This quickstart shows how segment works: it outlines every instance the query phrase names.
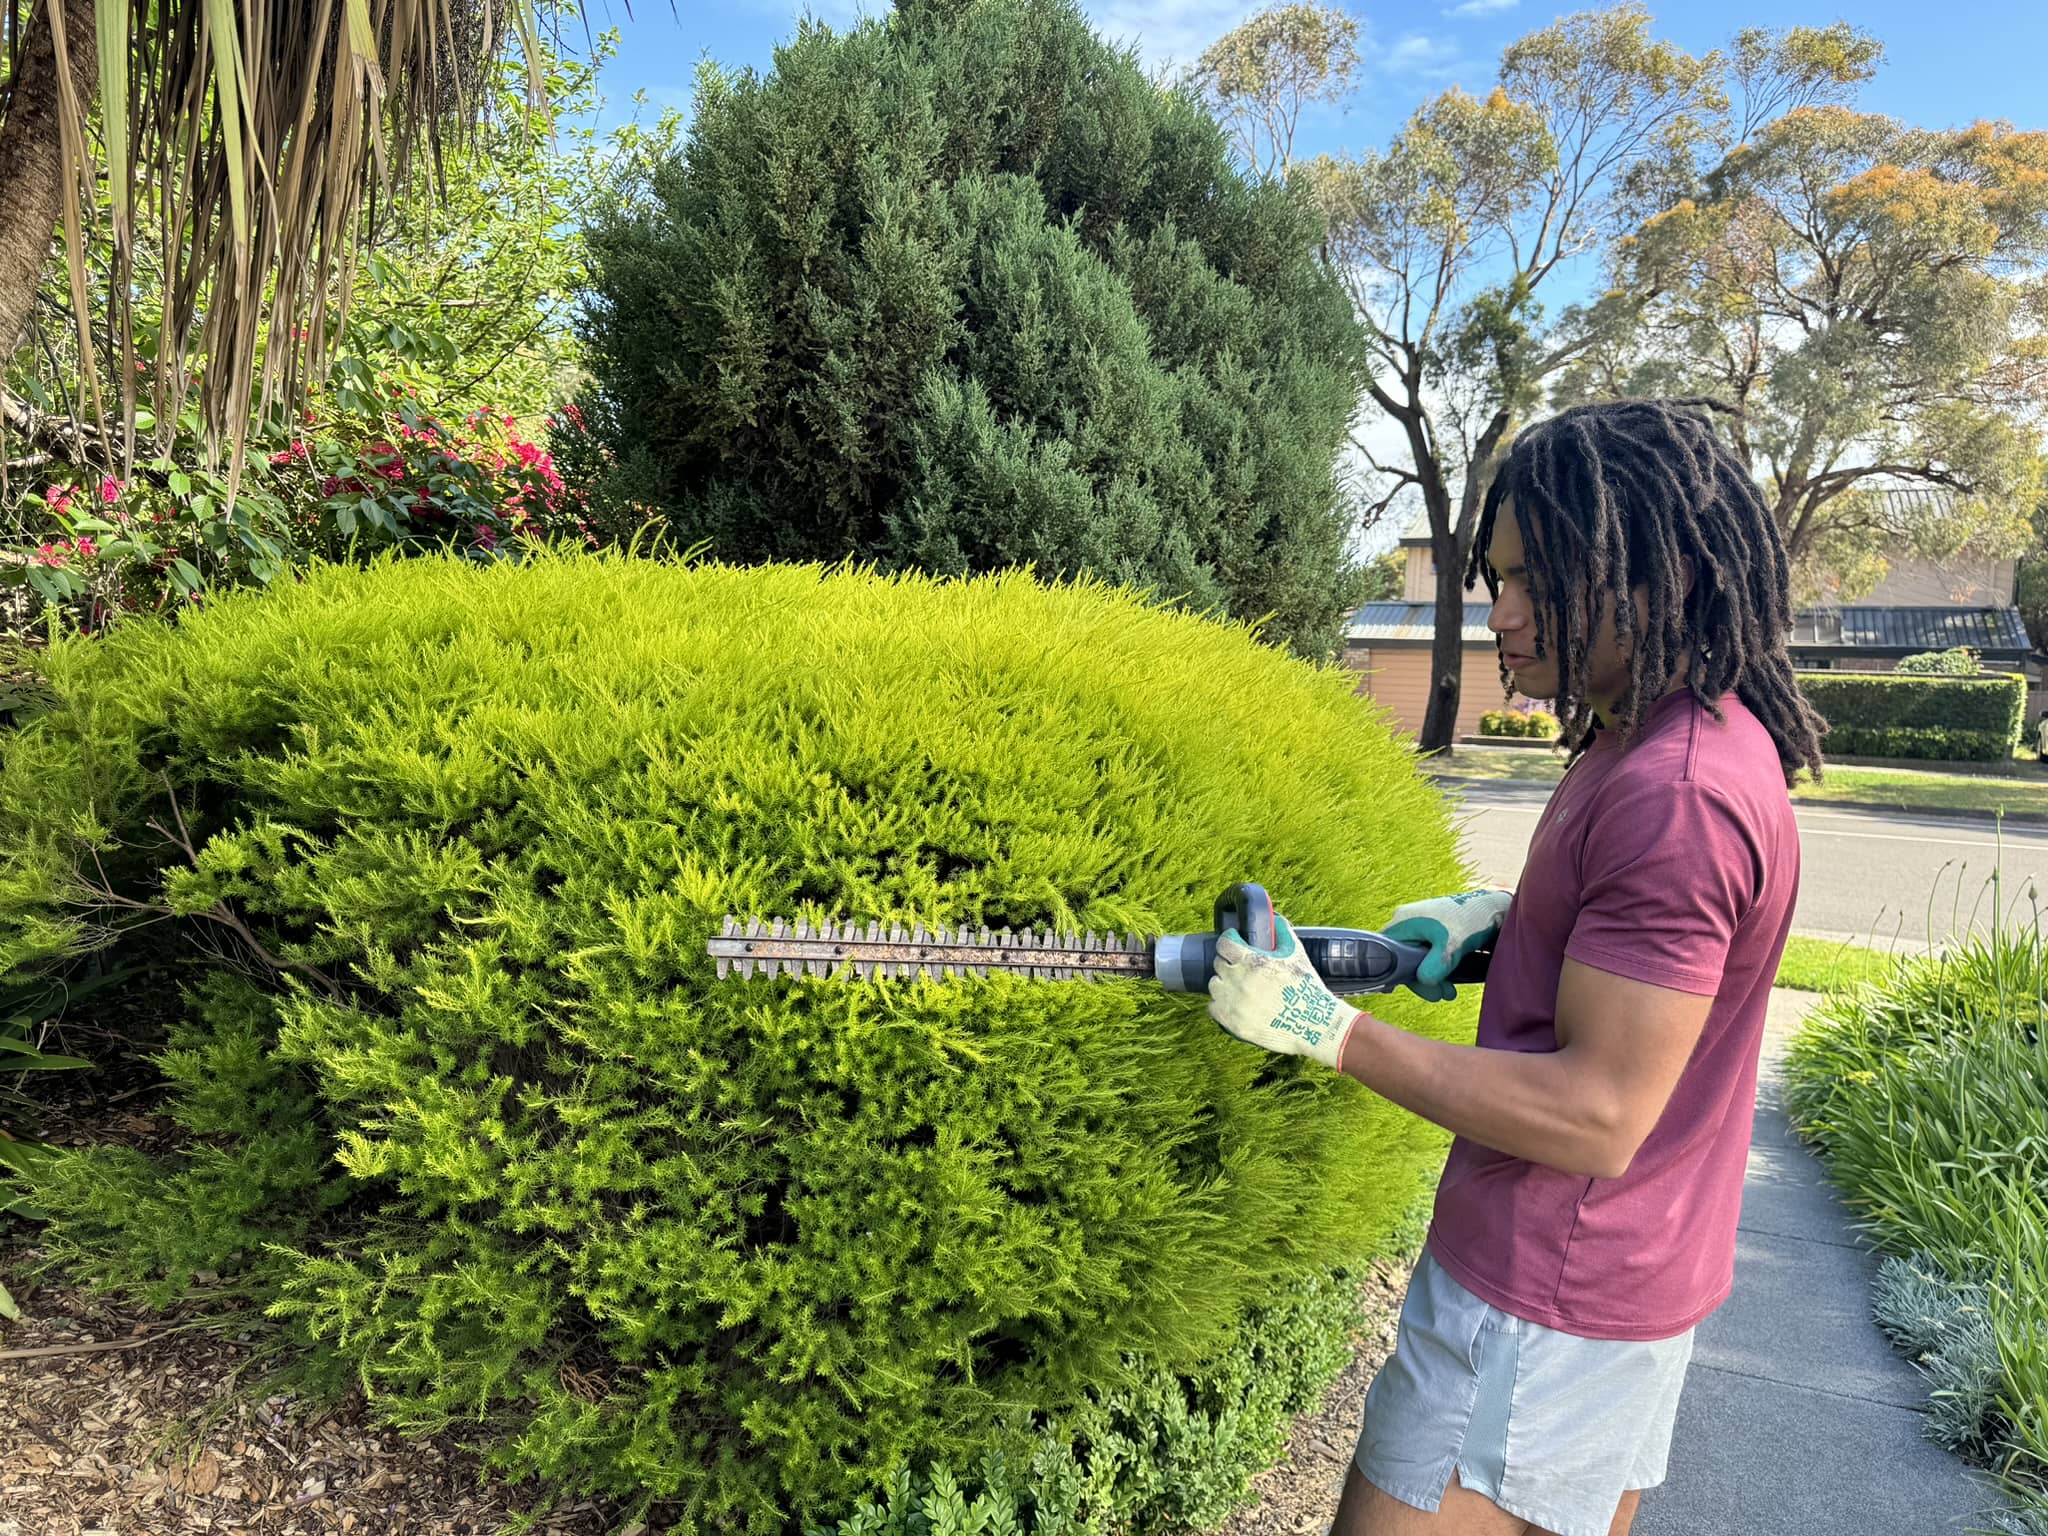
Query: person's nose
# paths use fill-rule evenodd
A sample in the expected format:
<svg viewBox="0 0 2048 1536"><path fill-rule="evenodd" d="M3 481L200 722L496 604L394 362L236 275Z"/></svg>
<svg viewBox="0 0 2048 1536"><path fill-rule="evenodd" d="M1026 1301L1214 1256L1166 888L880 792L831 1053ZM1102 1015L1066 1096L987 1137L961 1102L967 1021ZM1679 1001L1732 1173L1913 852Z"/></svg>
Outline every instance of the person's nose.
<svg viewBox="0 0 2048 1536"><path fill-rule="evenodd" d="M1490 630L1503 637L1519 634L1527 628L1529 620L1526 605L1507 588L1503 588L1496 597L1489 611L1487 623Z"/></svg>

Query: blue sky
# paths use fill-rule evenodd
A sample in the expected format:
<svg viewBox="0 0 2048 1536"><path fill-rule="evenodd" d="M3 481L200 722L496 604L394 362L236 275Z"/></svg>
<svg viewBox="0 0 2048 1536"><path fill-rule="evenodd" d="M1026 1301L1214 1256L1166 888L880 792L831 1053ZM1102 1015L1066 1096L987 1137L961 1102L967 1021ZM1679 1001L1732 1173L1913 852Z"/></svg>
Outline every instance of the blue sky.
<svg viewBox="0 0 2048 1536"><path fill-rule="evenodd" d="M1843 19L1876 35L1886 46L1886 60L1858 104L1927 127L1961 126L1977 119L2003 119L2023 128L2048 129L2048 0L1650 0L1657 33L1696 54L1721 46L1744 25L1827 25ZM1478 94L1490 87L1501 48L1569 10L1552 0L1324 0L1342 5L1361 21L1365 67L1360 88L1348 104L1319 109L1302 123L1296 154L1357 150L1386 143L1420 102L1455 84ZM838 29L889 9L888 0L713 0L631 0L592 0L592 21L622 32L622 49L600 77L607 101L600 125L632 115L631 95L644 90L650 117L665 107L687 108L695 62L706 54L726 66L771 70L776 43L790 37L805 10ZM1210 42L1270 4L1270 0L1086 0L1085 9L1101 34L1134 47L1149 67L1191 62ZM1552 314L1579 296L1569 286L1594 280L1599 263L1589 256L1557 273L1544 298ZM1389 544L1408 514L1399 508L1357 546L1367 553ZM1359 425L1378 452L1397 448L1393 423L1376 417Z"/></svg>
<svg viewBox="0 0 2048 1536"><path fill-rule="evenodd" d="M1668 0L1650 5L1660 34L1697 53L1719 45L1744 25L1824 25L1843 19L1874 33L1888 46L1886 64L1864 93L1863 105L1926 126L1952 126L1980 118L2004 118L2024 127L2048 127L2048 3L2038 0ZM1473 91L1488 86L1501 46L1562 14L1554 0L1396 0L1369 5L1349 4L1369 39L1367 78L1348 110L1327 109L1306 125L1298 152L1361 148L1386 141L1420 100L1455 83ZM808 6L769 0L632 0L594 0L593 22L621 30L625 47L604 73L610 120L624 115L632 92L644 89L652 106L686 105L695 61L706 53L724 65L770 69L775 45L790 35L806 9L836 27L888 10L883 0L813 0ZM1183 62L1265 4L1226 0L1092 0L1084 7L1102 34L1134 45L1148 64Z"/></svg>

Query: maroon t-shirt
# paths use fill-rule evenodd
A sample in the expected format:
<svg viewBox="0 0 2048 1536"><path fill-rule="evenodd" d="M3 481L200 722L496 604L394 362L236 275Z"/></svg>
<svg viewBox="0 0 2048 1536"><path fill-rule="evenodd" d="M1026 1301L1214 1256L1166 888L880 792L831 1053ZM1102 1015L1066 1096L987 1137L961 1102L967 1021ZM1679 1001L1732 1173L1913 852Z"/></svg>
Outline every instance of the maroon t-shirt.
<svg viewBox="0 0 2048 1536"><path fill-rule="evenodd" d="M1520 882L1498 936L1480 1011L1477 1044L1522 1053L1556 1051L1555 1004L1564 959L1657 986L1715 998L1699 1041L1661 1117L1623 1175L1610 1179L1567 1173L1457 1137L1439 1186L1428 1243L1439 1263L1471 1292L1511 1315L1587 1338L1650 1340L1683 1334L1729 1296L1766 1006L1792 918L1801 850L1780 761L1768 732L1733 694L1721 699L1719 723L1684 690L1653 703L1633 744L1624 749L1605 731L1567 773L1538 821Z"/></svg>

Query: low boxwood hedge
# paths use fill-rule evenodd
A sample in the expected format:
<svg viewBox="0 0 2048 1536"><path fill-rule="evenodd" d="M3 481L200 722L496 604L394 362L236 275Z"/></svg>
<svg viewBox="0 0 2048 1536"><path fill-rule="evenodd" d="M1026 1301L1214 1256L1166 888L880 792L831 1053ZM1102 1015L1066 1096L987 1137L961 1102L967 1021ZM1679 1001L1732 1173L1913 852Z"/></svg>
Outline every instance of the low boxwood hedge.
<svg viewBox="0 0 2048 1536"><path fill-rule="evenodd" d="M1842 673L1801 673L1797 679L1801 691L1830 726L1824 745L1831 755L1993 761L2008 758L2020 739L2027 696L2025 679L2017 674L1990 674L1977 677Z"/></svg>
<svg viewBox="0 0 2048 1536"><path fill-rule="evenodd" d="M48 652L43 704L0 745L0 971L22 975L116 943L190 971L189 1008L157 1055L188 1148L163 1162L110 1148L71 1155L41 1201L71 1262L169 1301L202 1269L263 1299L397 1426L467 1429L509 1473L666 1505L687 1521L762 1530L831 1517L908 1466L1030 1455L1029 1432L1148 1380L1215 1369L1253 1309L1383 1243L1439 1167L1443 1134L1338 1075L1241 1044L1213 1027L1202 999L1135 982L716 980L703 946L724 913L1152 933L1207 927L1220 889L1258 878L1299 921L1377 925L1397 902L1465 880L1445 808L1384 715L1355 698L1345 669L1310 667L1225 626L1094 584L1044 586L1021 572L957 583L815 567L684 565L561 555L511 568L426 559L341 569ZM1381 1008L1395 1023L1469 1039L1471 1004L1434 1008L1402 995Z"/></svg>

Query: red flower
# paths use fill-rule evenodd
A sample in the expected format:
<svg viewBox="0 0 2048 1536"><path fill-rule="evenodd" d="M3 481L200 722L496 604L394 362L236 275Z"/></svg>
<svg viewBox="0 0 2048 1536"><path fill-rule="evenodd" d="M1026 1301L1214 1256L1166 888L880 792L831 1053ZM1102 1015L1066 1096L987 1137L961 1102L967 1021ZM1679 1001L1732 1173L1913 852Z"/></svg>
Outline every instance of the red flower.
<svg viewBox="0 0 2048 1536"><path fill-rule="evenodd" d="M102 478L100 486L100 496L104 503L111 504L119 498L125 483L109 475Z"/></svg>

